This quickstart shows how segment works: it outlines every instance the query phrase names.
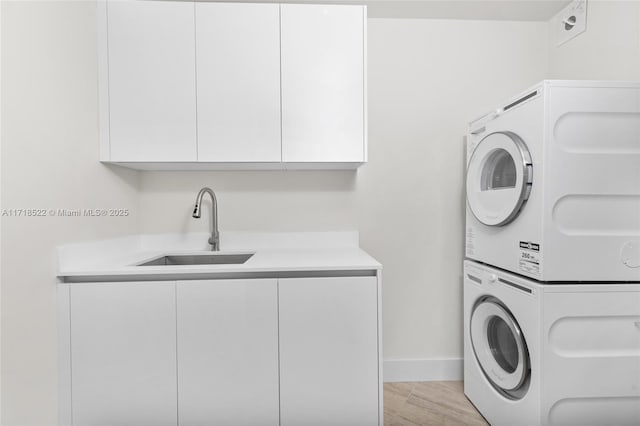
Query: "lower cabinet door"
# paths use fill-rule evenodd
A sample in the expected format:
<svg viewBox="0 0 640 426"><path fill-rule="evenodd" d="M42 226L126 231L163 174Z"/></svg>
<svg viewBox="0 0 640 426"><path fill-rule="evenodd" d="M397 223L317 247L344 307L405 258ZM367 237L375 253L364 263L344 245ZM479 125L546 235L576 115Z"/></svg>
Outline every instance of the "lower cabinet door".
<svg viewBox="0 0 640 426"><path fill-rule="evenodd" d="M375 277L343 277L337 278L321 278L279 279L280 368L281 426L318 425L347 425L362 426L379 424L377 281Z"/></svg>
<svg viewBox="0 0 640 426"><path fill-rule="evenodd" d="M273 279L182 281L177 284L178 369L179 425L219 425L230 426L243 425L259 426L279 425L278 388L278 345L277 280Z"/></svg>
<svg viewBox="0 0 640 426"><path fill-rule="evenodd" d="M70 293L72 384L72 414L73 424L78 426L99 425L163 426L177 424L175 282L127 282L123 283L92 283L71 285Z"/></svg>

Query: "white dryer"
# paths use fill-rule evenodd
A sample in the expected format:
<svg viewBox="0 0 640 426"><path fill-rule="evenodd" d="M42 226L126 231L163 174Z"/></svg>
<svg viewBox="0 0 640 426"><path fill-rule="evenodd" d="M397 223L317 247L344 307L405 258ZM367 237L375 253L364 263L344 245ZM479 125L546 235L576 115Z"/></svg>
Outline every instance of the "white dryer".
<svg viewBox="0 0 640 426"><path fill-rule="evenodd" d="M470 261L464 261L464 392L492 426L563 425L640 425L640 283L608 284L575 284L541 285L536 281Z"/></svg>
<svg viewBox="0 0 640 426"><path fill-rule="evenodd" d="M544 81L502 105L495 111L470 123L467 139L467 172L466 257L542 281L640 281L640 82Z"/></svg>

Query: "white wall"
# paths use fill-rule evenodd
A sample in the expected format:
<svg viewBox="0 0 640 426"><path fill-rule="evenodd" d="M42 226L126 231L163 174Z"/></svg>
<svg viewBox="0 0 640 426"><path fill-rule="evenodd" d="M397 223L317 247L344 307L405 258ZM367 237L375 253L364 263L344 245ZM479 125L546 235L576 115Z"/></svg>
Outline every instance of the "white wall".
<svg viewBox="0 0 640 426"><path fill-rule="evenodd" d="M555 34L556 28L551 20L549 26L549 78L562 79L599 79L640 80L640 1L615 1L589 0L587 11L587 31L561 46L556 46Z"/></svg>
<svg viewBox="0 0 640 426"><path fill-rule="evenodd" d="M544 24L488 21L386 20L369 20L369 106L370 164L358 173L359 227L363 247L379 259L385 267L383 277L384 359L423 359L458 358L462 356L462 273L464 210L463 184L466 152L463 139L468 121L486 112L514 93L543 78L546 68L546 29Z"/></svg>
<svg viewBox="0 0 640 426"><path fill-rule="evenodd" d="M368 33L369 75L369 163L356 172L146 172L141 175L141 232L191 231L209 229L209 215L198 221L191 218L192 203L199 188L206 185L214 189L218 195L219 225L221 230L268 230L273 231L358 229L361 234L361 246L384 264L384 359L407 359L458 358L462 356L461 329L461 272L464 213L463 187L464 155L463 137L467 122L509 97L544 77L547 67L546 23L384 19L369 19Z"/></svg>
<svg viewBox="0 0 640 426"><path fill-rule="evenodd" d="M54 246L65 242L94 239L136 232L137 214L137 172L111 169L97 162L97 81L95 41L95 4L90 2L55 3L51 2L2 2L2 86L1 209L35 208L39 209L117 207L131 209L133 215L127 218L31 217L2 217L1 264L2 317L1 342L2 425L56 425L57 413L57 335L54 274Z"/></svg>

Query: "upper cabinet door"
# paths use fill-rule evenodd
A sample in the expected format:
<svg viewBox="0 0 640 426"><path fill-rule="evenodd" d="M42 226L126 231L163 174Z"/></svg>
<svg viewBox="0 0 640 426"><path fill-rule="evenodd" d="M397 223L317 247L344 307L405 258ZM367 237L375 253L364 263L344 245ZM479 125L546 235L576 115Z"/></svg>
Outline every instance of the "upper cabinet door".
<svg viewBox="0 0 640 426"><path fill-rule="evenodd" d="M208 162L281 162L280 108L280 77L279 4L253 4L197 3L196 8L198 160Z"/></svg>
<svg viewBox="0 0 640 426"><path fill-rule="evenodd" d="M185 2L113 1L107 4L108 25L108 55L110 161L144 161L151 162L174 161L196 161L196 108L194 4Z"/></svg>
<svg viewBox="0 0 640 426"><path fill-rule="evenodd" d="M347 6L283 4L281 10L282 121L282 154L284 162L365 162L365 100L364 96L365 74L365 6Z"/></svg>

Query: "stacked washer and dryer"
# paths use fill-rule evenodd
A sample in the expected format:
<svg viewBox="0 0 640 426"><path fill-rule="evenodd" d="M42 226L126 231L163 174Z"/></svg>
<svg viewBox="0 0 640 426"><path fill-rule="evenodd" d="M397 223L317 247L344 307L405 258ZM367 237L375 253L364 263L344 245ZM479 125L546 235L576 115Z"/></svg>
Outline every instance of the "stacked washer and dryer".
<svg viewBox="0 0 640 426"><path fill-rule="evenodd" d="M470 124L467 139L467 171L466 258L464 265L464 393L492 425L640 425L640 83L577 81L544 81Z"/></svg>

